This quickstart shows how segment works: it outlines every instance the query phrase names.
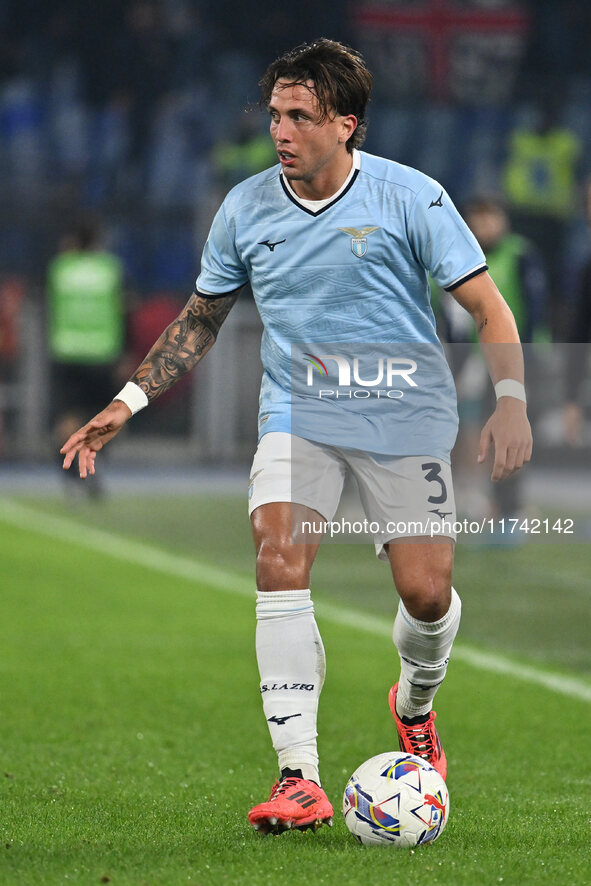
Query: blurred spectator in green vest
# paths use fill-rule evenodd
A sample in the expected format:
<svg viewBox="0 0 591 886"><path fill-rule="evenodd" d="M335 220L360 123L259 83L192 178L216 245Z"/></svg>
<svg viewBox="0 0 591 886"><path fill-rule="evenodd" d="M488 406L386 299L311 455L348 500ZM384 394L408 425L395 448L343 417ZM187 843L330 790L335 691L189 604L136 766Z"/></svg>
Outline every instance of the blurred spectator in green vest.
<svg viewBox="0 0 591 886"><path fill-rule="evenodd" d="M464 207L464 216L485 254L491 276L514 315L522 343L549 339L548 316L549 286L541 254L534 242L512 231L509 215L505 203L500 197L490 196L474 196Z"/></svg>
<svg viewBox="0 0 591 886"><path fill-rule="evenodd" d="M111 399L117 390L116 368L123 351L125 332L123 286L123 268L119 259L101 246L99 224L93 219L83 219L74 224L61 240L58 253L50 262L47 271L48 329L48 351L51 362L51 410L55 439L59 440L78 426L88 411ZM95 493L99 490L94 483L88 490Z"/></svg>
<svg viewBox="0 0 591 886"><path fill-rule="evenodd" d="M240 117L235 137L231 140L218 142L213 148L211 157L218 182L224 193L239 182L250 176L262 171L277 162L277 154L266 128L262 131L261 126L260 115L253 111L244 113Z"/></svg>
<svg viewBox="0 0 591 886"><path fill-rule="evenodd" d="M214 146L211 153L211 159L215 175L216 186L219 192L218 197L220 201L230 189L246 178L272 166L278 161L276 150L271 140L266 126L261 129L261 116L254 110L242 112L237 121L236 133L234 139L218 141ZM242 294L243 300L253 295L248 283Z"/></svg>
<svg viewBox="0 0 591 886"><path fill-rule="evenodd" d="M543 254L550 283L550 322L554 339L560 340L564 332L564 294L563 287L565 240L570 223L576 213L577 203L579 164L582 152L582 144L577 134L561 124L558 119L560 105L556 99L546 98L537 104L531 126L518 126L509 136L506 162L503 174L505 192L515 230L533 241Z"/></svg>
<svg viewBox="0 0 591 886"><path fill-rule="evenodd" d="M548 322L549 287L542 256L533 242L511 230L509 214L503 199L496 195L480 195L472 198L464 205L463 213L467 223L484 251L491 276L514 315L522 342L548 341L550 337ZM442 323L443 335L450 343L478 341L470 316L446 294L434 292L432 296L432 304L438 305L443 318Z"/></svg>

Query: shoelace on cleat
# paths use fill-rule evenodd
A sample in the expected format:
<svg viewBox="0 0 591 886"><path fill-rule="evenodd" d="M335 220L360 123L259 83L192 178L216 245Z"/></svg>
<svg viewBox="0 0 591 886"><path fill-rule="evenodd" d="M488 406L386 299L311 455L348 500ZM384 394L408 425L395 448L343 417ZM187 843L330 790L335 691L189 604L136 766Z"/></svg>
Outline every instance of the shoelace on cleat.
<svg viewBox="0 0 591 886"><path fill-rule="evenodd" d="M276 782L272 789L269 801L271 801L275 799L279 796L297 785L298 779L288 777Z"/></svg>
<svg viewBox="0 0 591 886"><path fill-rule="evenodd" d="M428 759L431 754L435 752L435 744L431 732L428 728L428 723L411 726L404 726L404 738L411 745L413 754Z"/></svg>

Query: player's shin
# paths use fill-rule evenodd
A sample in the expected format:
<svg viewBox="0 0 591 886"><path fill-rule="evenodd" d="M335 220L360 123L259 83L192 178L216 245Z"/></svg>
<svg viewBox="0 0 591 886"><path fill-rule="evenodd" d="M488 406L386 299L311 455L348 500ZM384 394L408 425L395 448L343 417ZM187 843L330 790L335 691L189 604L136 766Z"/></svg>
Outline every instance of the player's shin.
<svg viewBox="0 0 591 886"><path fill-rule="evenodd" d="M280 770L301 771L302 777L319 783L316 729L318 702L325 675L325 657L323 645L314 617L314 611L309 589L258 593L256 611L257 618L256 649L261 681L260 686L264 710L274 747L278 755Z"/></svg>
<svg viewBox="0 0 591 886"><path fill-rule="evenodd" d="M410 616L401 600L394 625L393 638L401 659L401 673L396 700L398 716L412 718L427 714L431 709L434 696L445 676L453 642L459 626L461 611L461 602L456 590L452 588L451 604L447 613L436 622L423 622Z"/></svg>

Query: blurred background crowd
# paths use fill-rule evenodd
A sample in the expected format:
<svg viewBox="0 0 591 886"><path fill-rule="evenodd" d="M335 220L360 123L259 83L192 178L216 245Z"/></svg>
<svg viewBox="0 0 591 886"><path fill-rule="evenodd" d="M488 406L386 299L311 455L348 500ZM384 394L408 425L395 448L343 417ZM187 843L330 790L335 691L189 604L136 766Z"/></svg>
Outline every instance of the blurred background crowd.
<svg viewBox="0 0 591 886"><path fill-rule="evenodd" d="M327 35L361 49L376 80L365 149L416 167L438 179L462 209L495 268L495 278L515 311L525 342L588 342L590 334L591 272L591 51L591 5L575 0L345 0L243 3L231 0L0 0L0 458L45 457L83 409L86 416L102 403L107 388L114 393L190 293L213 212L231 185L275 162L264 111L257 108L258 80L269 61L289 46ZM252 445L257 397L230 369L246 358L256 378L257 326L246 297L232 320L243 332L222 358L210 356L212 367L171 397L178 400L168 412L166 401L144 421L153 432L184 434L202 455L233 457ZM554 398L571 400L572 412L561 432L568 443L585 444L584 412L591 390L584 382L581 358L564 367L576 389ZM444 336L454 342L470 342L472 333L440 293L433 292ZM81 280L88 298L83 306L79 297Z"/></svg>

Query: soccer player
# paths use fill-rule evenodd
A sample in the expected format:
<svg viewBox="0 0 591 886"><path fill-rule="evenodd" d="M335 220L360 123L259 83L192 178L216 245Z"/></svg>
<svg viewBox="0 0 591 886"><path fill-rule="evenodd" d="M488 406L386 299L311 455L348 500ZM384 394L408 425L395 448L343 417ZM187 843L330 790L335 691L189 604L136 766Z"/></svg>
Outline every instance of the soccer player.
<svg viewBox="0 0 591 886"><path fill-rule="evenodd" d="M410 521L455 519L449 457L456 431L455 392L437 337L429 301L428 272L473 315L499 400L483 431L478 459L484 461L491 446L494 450L493 480L505 478L531 457L531 435L526 413L521 349L513 316L488 274L484 255L441 186L418 171L359 151L366 129L365 112L373 80L359 53L325 38L286 53L270 65L261 80L262 99L270 115L270 132L280 163L231 189L213 221L195 290L179 317L167 328L115 400L67 441L62 450L66 470L78 454L80 476L94 473L96 455L134 413L170 387L206 354L243 286L249 279L264 326L258 445L251 474L249 504L257 560L256 647L264 712L279 762L279 776L269 799L249 812L252 827L266 833L330 823L334 811L319 781L316 718L326 661L310 595L310 575L320 538L301 544L293 542L293 511L308 521L333 518L346 470L354 472L368 517L383 527L395 516L395 530L376 533L377 554L389 561L400 600L393 637L401 659L400 680L390 689L389 702L402 750L421 755L446 776L446 759L434 724L433 697L444 676L460 617L460 598L452 587L453 529L445 529L437 540L403 531ZM292 347L304 342L308 356L347 374L341 347L353 354L358 343L404 344L400 375L403 399L334 397L327 406L331 422L316 421L306 389L291 393ZM406 358L426 345L430 350L427 375L434 385L419 383L423 357ZM311 343L332 343L330 353L309 354ZM353 356L354 374L361 374Z"/></svg>

